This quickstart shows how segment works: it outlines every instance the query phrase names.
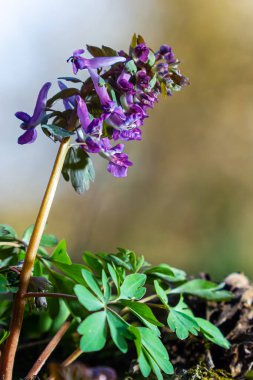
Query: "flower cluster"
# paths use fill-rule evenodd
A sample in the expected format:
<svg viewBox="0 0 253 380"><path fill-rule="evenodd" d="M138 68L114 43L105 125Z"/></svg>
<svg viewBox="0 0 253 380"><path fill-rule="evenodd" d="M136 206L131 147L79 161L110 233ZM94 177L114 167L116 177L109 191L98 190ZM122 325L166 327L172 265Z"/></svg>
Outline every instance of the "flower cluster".
<svg viewBox="0 0 253 380"><path fill-rule="evenodd" d="M34 142L37 136L36 127L41 124L43 131L51 138L56 141L60 141L64 138L74 135L78 149L82 149L88 154L98 154L109 161L107 170L116 177L126 177L128 168L132 164L124 150L124 145L121 141L142 140L142 128L149 108L153 108L158 99L159 94L170 95L188 83L187 79L181 75L178 69L179 61L176 60L171 48L167 45L162 45L156 53L147 46L142 37L134 35L128 54L122 50L118 52L106 46L99 48L92 46L87 46L87 50L94 57L89 59L83 57L84 50L76 50L67 61L71 61L74 74L86 69L89 75L85 81L70 77L59 78L59 83L60 92L47 101L47 96L51 83L46 83L40 90L34 112L32 116L22 112L17 112L16 116L22 121L21 128L26 131L18 139L18 144L25 144ZM60 111L52 108L57 100L63 100L64 110ZM62 80L74 83L80 87L67 87Z"/></svg>

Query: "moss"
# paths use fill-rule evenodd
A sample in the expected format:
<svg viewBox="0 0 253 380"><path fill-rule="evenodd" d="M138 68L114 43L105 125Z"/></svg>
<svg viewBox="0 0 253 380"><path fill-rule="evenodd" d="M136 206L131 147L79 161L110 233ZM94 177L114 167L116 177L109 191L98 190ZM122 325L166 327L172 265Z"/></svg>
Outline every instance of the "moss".
<svg viewBox="0 0 253 380"><path fill-rule="evenodd" d="M174 380L232 380L232 378L226 371L222 370L213 369L209 369L204 365L199 363L196 367L192 368L189 370L183 375L174 377Z"/></svg>

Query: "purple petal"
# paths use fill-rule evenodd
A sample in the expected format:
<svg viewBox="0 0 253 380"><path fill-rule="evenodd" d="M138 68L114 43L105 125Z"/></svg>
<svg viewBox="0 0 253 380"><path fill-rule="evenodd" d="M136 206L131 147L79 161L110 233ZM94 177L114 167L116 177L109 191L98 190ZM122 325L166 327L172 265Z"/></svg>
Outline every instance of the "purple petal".
<svg viewBox="0 0 253 380"><path fill-rule="evenodd" d="M74 51L73 54L74 57L78 56L84 53L86 51L83 49L78 49Z"/></svg>
<svg viewBox="0 0 253 380"><path fill-rule="evenodd" d="M145 43L140 43L142 44L137 45L134 50L135 55L138 59L141 62L146 63L148 60L149 53L149 49L146 45Z"/></svg>
<svg viewBox="0 0 253 380"><path fill-rule="evenodd" d="M34 112L28 124L29 127L34 127L39 124L40 124L41 121L45 112L46 103L47 99L47 95L49 90L51 86L51 84L52 83L48 82L44 84L39 93L34 111Z"/></svg>
<svg viewBox="0 0 253 380"><path fill-rule="evenodd" d="M29 122L31 118L27 113L20 111L21 112L16 112L15 115L16 117L25 123L29 123Z"/></svg>
<svg viewBox="0 0 253 380"><path fill-rule="evenodd" d="M86 134L88 126L91 122L89 117L89 113L85 101L79 96L76 97L77 103L77 113L81 123L82 128Z"/></svg>
<svg viewBox="0 0 253 380"><path fill-rule="evenodd" d="M142 131L138 128L134 128L130 130L125 130L121 131L114 129L113 134L113 138L115 141L120 139L123 140L127 141L136 140L141 140L142 138Z"/></svg>
<svg viewBox="0 0 253 380"><path fill-rule="evenodd" d="M109 162L107 169L107 171L113 175L113 176L118 178L122 178L127 176L127 171L128 167L124 166L120 166L112 162Z"/></svg>
<svg viewBox="0 0 253 380"><path fill-rule="evenodd" d="M97 153L101 152L101 148L99 143L98 141L94 141L91 137L88 137L85 142L86 142L87 146L87 152L92 153Z"/></svg>
<svg viewBox="0 0 253 380"><path fill-rule="evenodd" d="M87 59L87 64L86 62L87 68L93 69L97 69L101 67L104 67L113 65L113 64L126 61L126 58L124 57L117 56L113 57L97 57L89 59Z"/></svg>
<svg viewBox="0 0 253 380"><path fill-rule="evenodd" d="M21 145L32 143L36 140L37 136L37 132L35 128L30 128L22 135L18 138L18 143Z"/></svg>
<svg viewBox="0 0 253 380"><path fill-rule="evenodd" d="M66 110L73 109L71 108L75 107L76 102L75 101L75 96L72 96L68 98L64 98L63 101L64 106ZM62 81L58 81L58 85L61 90L68 89L68 88Z"/></svg>
<svg viewBox="0 0 253 380"><path fill-rule="evenodd" d="M88 69L90 75L92 80L97 94L100 100L102 106L108 107L107 106L112 103L112 101L109 95L105 86L104 85L100 86L99 83L100 76L94 70Z"/></svg>
<svg viewBox="0 0 253 380"><path fill-rule="evenodd" d="M94 118L91 122L87 128L87 133L98 138L101 136L102 132L103 124L103 120L100 118Z"/></svg>

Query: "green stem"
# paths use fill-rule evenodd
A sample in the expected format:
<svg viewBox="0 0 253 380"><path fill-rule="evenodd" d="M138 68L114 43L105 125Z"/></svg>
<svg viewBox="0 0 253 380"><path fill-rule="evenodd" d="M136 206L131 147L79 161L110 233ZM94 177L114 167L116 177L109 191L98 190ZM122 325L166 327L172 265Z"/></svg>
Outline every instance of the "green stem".
<svg viewBox="0 0 253 380"><path fill-rule="evenodd" d="M69 138L61 142L54 165L44 196L37 218L34 228L26 254L22 270L20 276L19 290L15 298L13 307L11 323L10 324L10 334L5 344L2 361L1 378L3 380L12 380L12 376L15 357L22 325L26 300L24 296L27 292L28 287L35 259L48 217L60 177L65 158L69 148L70 140Z"/></svg>
<svg viewBox="0 0 253 380"><path fill-rule="evenodd" d="M25 298L36 298L43 297L48 298L46 297L57 298L73 299L77 300L77 296L69 294L60 293L42 292L29 292L24 295Z"/></svg>

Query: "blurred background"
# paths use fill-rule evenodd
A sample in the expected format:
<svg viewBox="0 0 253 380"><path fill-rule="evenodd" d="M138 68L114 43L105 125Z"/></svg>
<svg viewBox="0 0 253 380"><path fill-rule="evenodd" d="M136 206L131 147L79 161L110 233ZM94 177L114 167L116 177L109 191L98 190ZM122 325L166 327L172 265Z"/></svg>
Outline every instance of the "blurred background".
<svg viewBox="0 0 253 380"><path fill-rule="evenodd" d="M253 275L253 74L253 31L252 24L253 0L81 0L42 0L9 0L0 2L1 19L0 28L1 72L0 113L1 138L0 143L0 222L12 225L19 233L34 222L58 146L41 134L35 144L19 147L16 142L20 133L19 122L13 115L18 110L32 112L39 88L47 81L55 81L58 76L71 75L71 65L67 65L66 60L75 49L84 47L86 43L94 45L104 44L119 49L127 49L133 32L144 35L149 46L156 49L163 43L171 44L177 56L182 62L181 71L190 78L191 85L171 98L161 100L144 125L143 142L129 142L127 150L135 164L126 179L115 179L107 173L105 160L95 160L96 180L88 192L79 197L62 179L49 219L47 231L67 239L70 254L78 259L84 250L101 251L114 251L118 246L134 250L154 263L166 262L195 274L201 271L210 273L217 280L232 271L244 271L249 277Z"/></svg>

